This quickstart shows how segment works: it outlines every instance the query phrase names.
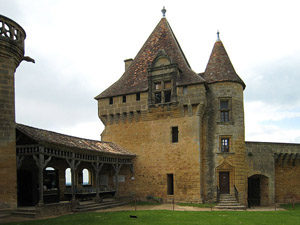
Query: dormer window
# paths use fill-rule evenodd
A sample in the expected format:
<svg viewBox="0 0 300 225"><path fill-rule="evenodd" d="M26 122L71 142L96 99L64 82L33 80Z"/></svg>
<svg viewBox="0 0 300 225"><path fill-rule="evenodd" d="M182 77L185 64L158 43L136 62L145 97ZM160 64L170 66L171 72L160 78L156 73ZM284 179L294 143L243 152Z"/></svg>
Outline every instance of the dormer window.
<svg viewBox="0 0 300 225"><path fill-rule="evenodd" d="M167 104L172 103L177 101L177 93L176 80L180 72L176 63L172 63L172 61L163 49L158 52L156 57L153 61L151 65L148 69L148 101L150 105Z"/></svg>
<svg viewBox="0 0 300 225"><path fill-rule="evenodd" d="M172 84L171 86L171 81L167 80L169 81L162 81L155 83L154 84L154 103L156 104L163 103L167 103L171 102L171 98L172 94L171 90Z"/></svg>
<svg viewBox="0 0 300 225"><path fill-rule="evenodd" d="M155 92L155 104L161 103L162 101L162 99L161 92L157 92L156 94Z"/></svg>
<svg viewBox="0 0 300 225"><path fill-rule="evenodd" d="M161 90L161 82L157 83L155 83L155 85L154 89L157 90Z"/></svg>
<svg viewBox="0 0 300 225"><path fill-rule="evenodd" d="M164 89L171 89L171 81L167 81L165 82L164 83Z"/></svg>

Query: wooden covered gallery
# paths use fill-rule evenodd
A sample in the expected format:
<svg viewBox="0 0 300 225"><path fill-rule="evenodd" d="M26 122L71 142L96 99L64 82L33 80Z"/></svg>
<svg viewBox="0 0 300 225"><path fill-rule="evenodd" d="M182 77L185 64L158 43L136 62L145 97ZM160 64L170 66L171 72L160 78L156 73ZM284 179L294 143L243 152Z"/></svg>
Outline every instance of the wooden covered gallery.
<svg viewBox="0 0 300 225"><path fill-rule="evenodd" d="M135 155L113 143L84 139L35 128L19 124L16 124L16 141L17 145L16 150L17 158L18 206L25 206L56 202L68 200L93 199L99 201L107 196L112 196L117 197L119 188L122 188L122 183L126 182L130 182L134 175L133 162Z"/></svg>

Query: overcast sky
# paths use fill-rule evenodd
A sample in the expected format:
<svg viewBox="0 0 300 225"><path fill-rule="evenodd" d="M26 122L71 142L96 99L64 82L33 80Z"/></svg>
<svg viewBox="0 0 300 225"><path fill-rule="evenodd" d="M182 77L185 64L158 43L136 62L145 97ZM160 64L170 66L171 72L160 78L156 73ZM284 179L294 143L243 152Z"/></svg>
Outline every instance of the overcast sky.
<svg viewBox="0 0 300 225"><path fill-rule="evenodd" d="M93 98L103 91L119 78L124 72L124 59L134 58L161 18L161 10L164 5L167 10L166 16L194 72L204 72L213 46L216 39L216 31L220 30L220 37L237 72L247 85L244 94L245 101L246 141L292 142L300 144L300 53L299 4L297 0L273 1L264 0L238 1L229 0L191 1L157 0L145 1L117 0L113 1L87 0L0 0L0 13L14 20L24 28L27 34L25 42L26 54L35 59L36 64L22 62L16 73L16 119L18 123L92 139L99 139L103 126L97 115L97 102Z"/></svg>

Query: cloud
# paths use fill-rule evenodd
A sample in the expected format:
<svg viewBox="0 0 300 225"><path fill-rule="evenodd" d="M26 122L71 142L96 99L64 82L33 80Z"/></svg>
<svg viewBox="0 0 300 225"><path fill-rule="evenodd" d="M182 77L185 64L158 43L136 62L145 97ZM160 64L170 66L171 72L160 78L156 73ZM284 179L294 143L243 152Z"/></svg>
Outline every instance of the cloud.
<svg viewBox="0 0 300 225"><path fill-rule="evenodd" d="M81 123L95 121L100 121L97 117L97 103L94 97L97 94L98 90L90 88L89 82L86 81L85 76L74 71L68 71L68 73L63 73L66 71L61 71L61 67L55 67L56 64L40 55L36 55L38 59L36 64L32 64L24 62L20 65L16 74L16 118L17 122L40 127L44 127L48 129L59 129L62 127L72 126L77 123Z"/></svg>
<svg viewBox="0 0 300 225"><path fill-rule="evenodd" d="M300 90L299 85L300 63L299 65L300 57L300 53L285 57L269 62L264 62L263 64L255 66L255 67L248 71L247 77L245 79L247 86L245 93L245 101L254 101L259 100L269 104L276 104L282 107L286 107L298 105L300 108Z"/></svg>
<svg viewBox="0 0 300 225"><path fill-rule="evenodd" d="M293 126L293 124L299 124L300 118L300 107L293 110L276 105L269 104L262 101L254 101L250 102L245 102L245 118L246 140L249 141L276 142L285 142L300 143L300 126Z"/></svg>

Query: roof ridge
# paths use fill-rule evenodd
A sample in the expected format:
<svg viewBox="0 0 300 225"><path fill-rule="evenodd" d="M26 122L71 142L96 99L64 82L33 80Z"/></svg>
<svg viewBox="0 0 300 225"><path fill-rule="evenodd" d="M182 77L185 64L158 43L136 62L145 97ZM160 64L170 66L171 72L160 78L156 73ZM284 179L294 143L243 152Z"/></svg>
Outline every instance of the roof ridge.
<svg viewBox="0 0 300 225"><path fill-rule="evenodd" d="M181 47L171 27L167 19L166 18L162 18L162 19L166 19L166 22L169 27L169 28L174 39L184 59L188 67L191 69L191 67Z"/></svg>

